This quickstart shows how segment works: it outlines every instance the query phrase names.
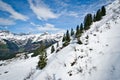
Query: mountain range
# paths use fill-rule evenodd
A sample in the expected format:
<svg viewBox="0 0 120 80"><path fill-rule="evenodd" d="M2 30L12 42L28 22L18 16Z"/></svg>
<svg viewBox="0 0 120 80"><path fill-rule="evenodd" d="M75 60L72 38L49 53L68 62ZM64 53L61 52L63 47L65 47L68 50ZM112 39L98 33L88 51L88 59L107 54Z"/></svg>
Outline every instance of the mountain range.
<svg viewBox="0 0 120 80"><path fill-rule="evenodd" d="M42 34L15 34L8 31L2 30L0 32L0 59L5 59L10 58L14 56L15 56L15 54L22 52L30 52L38 48L39 46L40 48L41 43L44 43L44 45L49 46L54 43L55 43L61 39L62 35L63 34L50 34L46 32Z"/></svg>

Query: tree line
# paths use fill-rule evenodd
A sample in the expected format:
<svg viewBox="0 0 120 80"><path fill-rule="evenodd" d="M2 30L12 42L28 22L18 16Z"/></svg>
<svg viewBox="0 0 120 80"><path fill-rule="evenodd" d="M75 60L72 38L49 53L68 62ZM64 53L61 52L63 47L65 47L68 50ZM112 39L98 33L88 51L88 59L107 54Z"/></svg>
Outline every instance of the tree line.
<svg viewBox="0 0 120 80"><path fill-rule="evenodd" d="M106 10L104 6L102 6L101 9L100 9L95 13L97 14L91 15L93 14L89 13L84 17L84 22L79 25L77 25L76 30L75 32L72 27L71 31L70 33L68 29L64 35L63 34L62 44L63 42L63 47L67 46L67 44L68 46L71 40L71 37L77 38L77 42L78 44L82 44L81 40L80 39L81 36L83 32L89 29L91 28L89 27L93 24L91 23L98 21L102 19L102 17L106 15ZM40 45L42 46L34 51L35 55L32 56L40 55L39 58L38 64L38 68L43 69L47 64L47 54L45 46L42 44ZM55 50L54 46L52 46L51 48L51 52L52 54ZM57 44L57 48L59 46L58 42Z"/></svg>
<svg viewBox="0 0 120 80"><path fill-rule="evenodd" d="M96 13L93 15L90 13L86 14L86 16L84 18L84 22L79 25L77 25L75 33L72 27L71 32L70 34L68 30L67 30L66 34L63 35L63 41L62 39L63 43L63 46L65 46L69 44L70 40L70 36L73 36L74 35L78 42L76 43L81 44L83 43L79 40L81 39L79 39L83 32L91 28L89 27L91 26L93 22L99 21L103 18L102 17L106 15L106 10L104 6L102 6L100 10L99 8Z"/></svg>

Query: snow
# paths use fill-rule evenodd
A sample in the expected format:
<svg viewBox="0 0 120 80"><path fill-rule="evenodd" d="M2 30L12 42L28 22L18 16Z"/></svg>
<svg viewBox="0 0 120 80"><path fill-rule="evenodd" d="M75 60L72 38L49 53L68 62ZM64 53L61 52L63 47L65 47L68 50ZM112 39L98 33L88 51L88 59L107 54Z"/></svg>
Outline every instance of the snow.
<svg viewBox="0 0 120 80"><path fill-rule="evenodd" d="M25 60L26 59L18 59L20 58L16 59L18 58L11 60L13 61L8 61L10 60L2 62L1 63L1 64L5 64L4 65L0 67L0 72L1 76L0 74L0 80L22 80L29 74L31 70L36 70L37 63L38 59L38 57L33 57L35 58L29 58ZM9 73L4 73L7 72Z"/></svg>
<svg viewBox="0 0 120 80"><path fill-rule="evenodd" d="M120 55L120 48L119 50L120 44L120 2L119 0L115 0L114 2L106 7L107 9L107 15L103 17L104 18L100 21L96 22L92 24L90 29L81 36L83 37L80 38L83 43L82 45L77 44L76 41L77 40L72 39L72 40L68 46L62 49L58 52L56 54L56 51L55 52L51 54L50 49L51 51L51 47L50 46L47 50L47 53L48 59L46 67L42 70L40 70L36 69L37 63L39 59L37 58L39 57L32 57L34 58L29 57L28 59L19 59L11 61L10 62L9 64L2 66L0 66L0 80L22 80L26 78L26 76L28 76L32 69L34 70L32 76L28 79L26 80L120 80ZM61 47L62 45L62 41L59 41L59 46L57 49L56 45L58 44L54 44L54 46L56 50ZM6 61L1 61L0 63L6 63ZM88 40L84 37L89 36ZM8 71L8 73L5 73L5 71Z"/></svg>
<svg viewBox="0 0 120 80"><path fill-rule="evenodd" d="M0 41L3 42L3 39L9 40L15 42L19 42L17 43L22 42L22 45L25 45L30 38L32 41L32 43L41 41L42 40L49 40L53 39L54 40L58 40L62 37L63 33L59 33L55 34L46 33L40 34L41 33L35 34L22 34L24 35L18 34L14 34L8 31L0 31ZM20 46L21 46L21 45L20 44Z"/></svg>

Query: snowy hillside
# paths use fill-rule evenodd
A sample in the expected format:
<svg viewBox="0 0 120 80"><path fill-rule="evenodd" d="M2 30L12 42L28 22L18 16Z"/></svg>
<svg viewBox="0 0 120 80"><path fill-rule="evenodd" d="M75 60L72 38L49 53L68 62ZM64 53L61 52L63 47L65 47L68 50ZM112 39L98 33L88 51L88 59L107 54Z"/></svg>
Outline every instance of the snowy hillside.
<svg viewBox="0 0 120 80"><path fill-rule="evenodd" d="M93 23L88 31L83 34L81 38L80 38L83 43L82 45L77 44L76 41L77 40L71 40L70 44L69 45L58 52L57 53L55 52L52 54L50 54L50 51L51 47L47 49L48 58L47 65L43 70L40 70L36 69L37 64L38 60L38 57L34 57L34 58L29 57L28 59L19 59L19 58L11 60L10 62L6 61L1 61L0 64L0 80L120 80L120 54L120 48L119 50L120 44L120 2L119 0L115 0L114 2L106 7L107 13L107 15L103 17L103 18L101 21ZM87 38L86 40L86 36L89 36L88 40ZM61 47L62 43L60 40L60 45ZM56 46L56 44L53 45Z"/></svg>

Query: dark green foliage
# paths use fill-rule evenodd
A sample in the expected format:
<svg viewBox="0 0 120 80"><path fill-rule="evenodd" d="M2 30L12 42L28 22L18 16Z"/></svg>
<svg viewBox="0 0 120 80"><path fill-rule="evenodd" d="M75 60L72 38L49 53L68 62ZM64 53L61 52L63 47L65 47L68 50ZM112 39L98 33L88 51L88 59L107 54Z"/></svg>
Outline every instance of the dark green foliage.
<svg viewBox="0 0 120 80"><path fill-rule="evenodd" d="M101 9L98 10L96 14L96 15L93 16L93 20L94 22L97 21L101 20L103 15L104 17L106 14L106 10L104 6L102 6Z"/></svg>
<svg viewBox="0 0 120 80"><path fill-rule="evenodd" d="M14 57L15 57L16 54L12 54L8 52L9 53L5 52L7 53L3 52L5 53L0 53L0 60L5 60L10 59Z"/></svg>
<svg viewBox="0 0 120 80"><path fill-rule="evenodd" d="M67 42L65 41L70 42L70 35L68 29L65 35L64 33L64 35L62 41L63 42Z"/></svg>
<svg viewBox="0 0 120 80"><path fill-rule="evenodd" d="M94 14L93 19L94 23L96 20L96 15Z"/></svg>
<svg viewBox="0 0 120 80"><path fill-rule="evenodd" d="M65 33L63 36L62 42L64 42L66 39Z"/></svg>
<svg viewBox="0 0 120 80"><path fill-rule="evenodd" d="M93 21L92 16L92 14L87 14L84 19L84 30L88 30L89 29L91 24L92 24L92 19Z"/></svg>
<svg viewBox="0 0 120 80"><path fill-rule="evenodd" d="M96 21L102 20L101 19L102 17L101 10L99 9L96 14Z"/></svg>
<svg viewBox="0 0 120 80"><path fill-rule="evenodd" d="M63 47L67 46L68 44L69 46L70 39L70 35L68 29L65 36L64 34L64 38L62 38L66 40L63 41Z"/></svg>
<svg viewBox="0 0 120 80"><path fill-rule="evenodd" d="M74 34L73 27L71 30L71 36L75 35Z"/></svg>
<svg viewBox="0 0 120 80"><path fill-rule="evenodd" d="M66 36L66 41L70 42L70 35L68 30L67 29Z"/></svg>
<svg viewBox="0 0 120 80"><path fill-rule="evenodd" d="M76 36L80 33L79 30L79 25L77 25L76 30Z"/></svg>
<svg viewBox="0 0 120 80"><path fill-rule="evenodd" d="M19 49L19 47L14 43L10 41L6 40L4 40L6 43L8 49L12 52L17 52Z"/></svg>
<svg viewBox="0 0 120 80"><path fill-rule="evenodd" d="M10 41L6 40L3 40L7 43L5 44L1 42L0 43L0 60L4 60L13 58L13 56L14 58L16 53L19 49L18 46L14 43Z"/></svg>
<svg viewBox="0 0 120 80"><path fill-rule="evenodd" d="M2 43L0 43L0 49L7 49L7 45Z"/></svg>
<svg viewBox="0 0 120 80"><path fill-rule="evenodd" d="M77 42L78 44L82 44L82 41L78 38L77 37Z"/></svg>
<svg viewBox="0 0 120 80"><path fill-rule="evenodd" d="M80 37L83 32L84 28L83 29L83 25L81 22L80 28L78 24L76 28L76 33L75 37L78 38Z"/></svg>
<svg viewBox="0 0 120 80"><path fill-rule="evenodd" d="M84 30L83 25L81 22L80 29L80 33L83 33L83 28Z"/></svg>
<svg viewBox="0 0 120 80"><path fill-rule="evenodd" d="M43 51L39 58L38 66L37 67L41 69L43 69L47 64L47 58L46 53L47 55L46 51Z"/></svg>
<svg viewBox="0 0 120 80"><path fill-rule="evenodd" d="M52 46L51 48L51 52L52 54L55 50L54 46Z"/></svg>
<svg viewBox="0 0 120 80"><path fill-rule="evenodd" d="M37 67L41 69L42 69L46 66L47 62L46 63L47 59L47 54L45 48L46 47L42 44L44 43L42 43L40 48L37 49L35 53L35 55L38 54L36 55L40 55L38 65Z"/></svg>
<svg viewBox="0 0 120 80"><path fill-rule="evenodd" d="M66 41L63 43L63 47L67 47L65 46L69 45L69 43L70 42Z"/></svg>
<svg viewBox="0 0 120 80"><path fill-rule="evenodd" d="M101 15L104 16L106 15L106 10L104 6L102 6L101 11Z"/></svg>
<svg viewBox="0 0 120 80"><path fill-rule="evenodd" d="M14 56L15 58L15 54L13 54L9 49L7 44L1 43L0 44L0 60L4 60L13 58Z"/></svg>

